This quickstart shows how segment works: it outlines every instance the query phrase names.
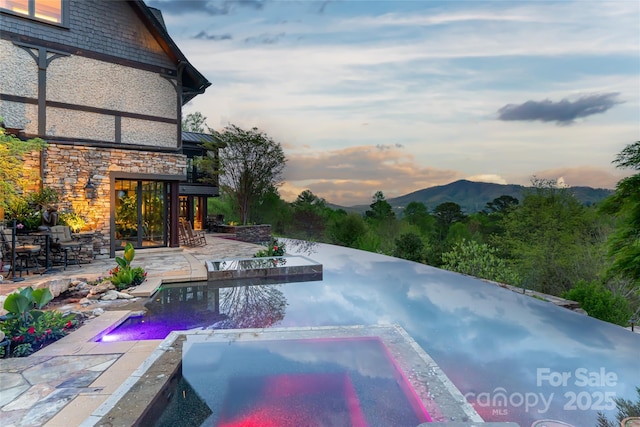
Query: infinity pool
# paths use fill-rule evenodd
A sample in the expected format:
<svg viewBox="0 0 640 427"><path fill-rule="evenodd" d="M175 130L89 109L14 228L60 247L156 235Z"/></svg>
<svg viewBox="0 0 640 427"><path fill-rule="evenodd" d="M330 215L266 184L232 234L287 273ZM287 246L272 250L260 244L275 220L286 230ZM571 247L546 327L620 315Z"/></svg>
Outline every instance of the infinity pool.
<svg viewBox="0 0 640 427"><path fill-rule="evenodd" d="M577 427L595 427L597 412L602 411L612 419L615 414L613 398L635 399L635 387L640 385L640 336L624 329L470 277L391 257L319 243L310 254L306 248L299 253L323 264L323 280L220 288L210 284L200 287L185 285L182 290L165 292L184 293L185 297L157 295L154 301L159 308L145 322L165 323L169 330L185 317L197 316L200 323L183 327L242 328L399 324L432 357L485 421L513 421L527 427L540 420L559 420ZM287 243L288 252L296 254L295 241ZM172 299L172 303L160 304L161 298ZM257 358L246 363L260 363Z"/></svg>

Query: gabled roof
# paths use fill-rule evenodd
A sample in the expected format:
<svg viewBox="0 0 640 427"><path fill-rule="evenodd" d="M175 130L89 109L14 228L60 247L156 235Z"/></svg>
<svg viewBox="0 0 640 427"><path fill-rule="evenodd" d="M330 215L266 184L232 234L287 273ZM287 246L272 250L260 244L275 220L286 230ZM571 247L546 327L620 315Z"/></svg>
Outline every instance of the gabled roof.
<svg viewBox="0 0 640 427"><path fill-rule="evenodd" d="M180 76L180 70L182 67L182 78L183 94L182 101L183 105L188 102L196 96L203 93L211 84L188 60L169 35L164 25L158 17L157 11L147 6L143 0L127 0L146 25L166 53L176 64L178 68L178 76Z"/></svg>

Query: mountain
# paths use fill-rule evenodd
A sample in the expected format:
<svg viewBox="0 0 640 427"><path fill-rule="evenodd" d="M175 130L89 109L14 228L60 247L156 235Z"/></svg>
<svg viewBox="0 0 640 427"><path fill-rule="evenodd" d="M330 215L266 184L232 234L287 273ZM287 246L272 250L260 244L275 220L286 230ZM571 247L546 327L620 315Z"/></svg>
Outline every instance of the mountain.
<svg viewBox="0 0 640 427"><path fill-rule="evenodd" d="M480 211L490 202L503 195L507 195L522 200L522 193L527 187L513 184L505 185L500 184L459 180L446 185L432 187L420 190L402 196L386 199L396 211L402 210L411 202L423 202L430 212L439 204L447 202L454 202L461 206L462 210L468 214ZM589 205L596 203L613 194L613 190L605 189L596 189L589 187L571 187L570 191L584 204ZM363 212L369 209L369 205L359 205L345 210L352 210Z"/></svg>

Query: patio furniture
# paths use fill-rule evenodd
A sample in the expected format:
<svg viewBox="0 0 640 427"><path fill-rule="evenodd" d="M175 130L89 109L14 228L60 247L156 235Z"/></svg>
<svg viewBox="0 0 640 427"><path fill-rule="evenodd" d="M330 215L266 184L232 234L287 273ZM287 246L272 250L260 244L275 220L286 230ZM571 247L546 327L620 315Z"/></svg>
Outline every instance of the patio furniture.
<svg viewBox="0 0 640 427"><path fill-rule="evenodd" d="M203 234L198 234L194 233L189 222L188 221L180 220L178 228L179 234L180 243L185 246L201 246L206 245L206 241Z"/></svg>
<svg viewBox="0 0 640 427"><path fill-rule="evenodd" d="M80 240L73 237L69 226L59 225L50 227L51 238L50 249L54 257L54 263L56 260L63 264L65 271L69 264L79 265L79 254L82 246Z"/></svg>
<svg viewBox="0 0 640 427"><path fill-rule="evenodd" d="M18 237L14 234L12 228L5 228L1 230L0 235L2 242L2 247L3 261L10 263L11 267L12 276L15 277L15 273L19 271L22 278L22 271L28 272L32 270L39 270L40 268L37 257L41 254L41 246L32 244L22 243L18 241Z"/></svg>
<svg viewBox="0 0 640 427"><path fill-rule="evenodd" d="M188 221L184 221L184 224L187 235L196 246L202 246L206 245L206 239L204 231L199 231L193 230L191 223Z"/></svg>

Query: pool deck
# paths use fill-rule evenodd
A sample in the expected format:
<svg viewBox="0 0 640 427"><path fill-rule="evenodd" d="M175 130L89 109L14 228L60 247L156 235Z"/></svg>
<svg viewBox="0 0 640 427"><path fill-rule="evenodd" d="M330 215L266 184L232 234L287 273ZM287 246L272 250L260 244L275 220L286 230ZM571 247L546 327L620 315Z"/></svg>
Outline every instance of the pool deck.
<svg viewBox="0 0 640 427"><path fill-rule="evenodd" d="M122 311L106 311L101 315L89 320L81 327L64 338L25 358L0 359L0 424L4 427L18 427L35 426L58 427L81 426L86 419L125 382L135 379L135 371L140 368L163 340L157 340L99 343L91 341L95 336L127 318L131 312ZM200 247L163 248L137 251L132 265L144 267L148 274L146 283L137 288L134 295L142 297L148 296L162 283L172 283L207 280L206 260L245 257L250 257L262 247L256 245L223 238L215 234L206 234L207 245ZM37 287L58 279L81 278L91 280L101 276L108 276L109 272L115 265L115 259L104 259L43 275L24 275L25 281L0 283L0 295L6 295L21 287L32 286Z"/></svg>

